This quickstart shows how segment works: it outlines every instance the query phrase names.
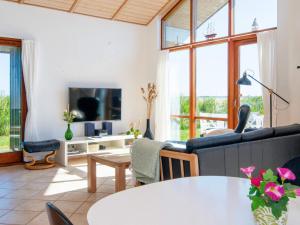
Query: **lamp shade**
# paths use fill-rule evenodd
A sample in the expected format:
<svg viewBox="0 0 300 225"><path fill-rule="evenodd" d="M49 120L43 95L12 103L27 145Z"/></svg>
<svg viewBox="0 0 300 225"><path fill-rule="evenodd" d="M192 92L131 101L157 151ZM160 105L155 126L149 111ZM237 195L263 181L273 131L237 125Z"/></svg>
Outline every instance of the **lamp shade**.
<svg viewBox="0 0 300 225"><path fill-rule="evenodd" d="M249 85L247 86L251 85L251 81L248 79L246 71L243 75L237 82L238 85Z"/></svg>

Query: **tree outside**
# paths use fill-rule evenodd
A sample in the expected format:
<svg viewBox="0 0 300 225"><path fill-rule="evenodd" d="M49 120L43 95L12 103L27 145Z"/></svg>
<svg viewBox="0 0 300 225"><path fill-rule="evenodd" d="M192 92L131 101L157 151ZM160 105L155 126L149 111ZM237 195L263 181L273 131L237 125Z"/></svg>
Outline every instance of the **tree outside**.
<svg viewBox="0 0 300 225"><path fill-rule="evenodd" d="M9 142L10 124L10 100L9 96L4 96L0 95L0 152L3 152L9 150L10 146Z"/></svg>
<svg viewBox="0 0 300 225"><path fill-rule="evenodd" d="M214 114L225 115L227 118L228 108L228 102L227 97L216 97L211 96L207 97L197 97L197 112L203 114ZM259 116L263 116L264 113L262 96L249 96L241 98L241 104L248 104L251 108L251 112L253 112ZM175 127L179 127L180 140L184 141L189 139L189 119L173 118L171 122L176 124ZM189 97L181 96L180 99L180 115L189 115ZM217 121L207 121L205 125L211 128L218 127ZM201 122L196 123L197 136L201 135Z"/></svg>

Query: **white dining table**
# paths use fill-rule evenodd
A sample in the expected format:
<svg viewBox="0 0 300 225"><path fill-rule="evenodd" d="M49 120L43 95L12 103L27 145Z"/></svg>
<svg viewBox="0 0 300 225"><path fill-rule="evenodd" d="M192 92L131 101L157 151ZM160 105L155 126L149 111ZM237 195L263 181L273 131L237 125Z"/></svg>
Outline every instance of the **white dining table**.
<svg viewBox="0 0 300 225"><path fill-rule="evenodd" d="M251 209L251 205L247 195L250 186L249 180L240 178L226 177L201 176L202 177L181 178L152 184L126 190L112 195L100 200L93 205L88 212L87 218L89 225L255 225L255 221ZM288 216L288 225L300 225L300 199L290 200Z"/></svg>

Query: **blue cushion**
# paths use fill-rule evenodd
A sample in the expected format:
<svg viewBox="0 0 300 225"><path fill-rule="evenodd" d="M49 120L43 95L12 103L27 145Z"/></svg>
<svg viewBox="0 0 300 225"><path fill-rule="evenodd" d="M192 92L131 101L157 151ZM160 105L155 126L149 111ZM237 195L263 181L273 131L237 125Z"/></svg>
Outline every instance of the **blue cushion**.
<svg viewBox="0 0 300 225"><path fill-rule="evenodd" d="M31 142L24 142L23 145L24 150L29 153L44 152L58 150L60 147L60 142L57 140L45 140L47 141Z"/></svg>
<svg viewBox="0 0 300 225"><path fill-rule="evenodd" d="M275 137L282 136L290 135L300 133L300 124L291 124L293 125L282 126L274 128L274 133L275 133L274 135Z"/></svg>
<svg viewBox="0 0 300 225"><path fill-rule="evenodd" d="M261 128L263 129L259 129L252 131L247 132L242 134L242 141L244 142L248 141L252 141L264 139L273 137L274 135L274 129L272 128Z"/></svg>
<svg viewBox="0 0 300 225"><path fill-rule="evenodd" d="M187 145L187 150L190 154L193 150L197 149L201 149L205 148L214 147L222 145L227 145L241 142L241 134L237 133L227 133L227 134L211 136L200 138L191 139L187 142L186 147Z"/></svg>

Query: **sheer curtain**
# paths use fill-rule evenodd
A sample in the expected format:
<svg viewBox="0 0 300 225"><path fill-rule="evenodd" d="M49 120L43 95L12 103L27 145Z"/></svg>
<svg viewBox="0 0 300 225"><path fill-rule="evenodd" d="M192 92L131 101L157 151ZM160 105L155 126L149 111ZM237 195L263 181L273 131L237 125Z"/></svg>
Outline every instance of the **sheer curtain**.
<svg viewBox="0 0 300 225"><path fill-rule="evenodd" d="M36 119L36 98L37 78L35 60L36 60L35 55L35 46L34 41L30 40L22 40L22 63L24 80L26 92L27 106L28 110L26 119L25 128L25 141L35 141L39 140L38 135Z"/></svg>
<svg viewBox="0 0 300 225"><path fill-rule="evenodd" d="M271 31L268 31L257 34L257 41L259 61L259 70L260 78L261 82L272 89L276 92L277 86L277 33L276 29ZM266 89L262 87L263 89L263 94L264 116L264 127L270 127L270 108L269 93ZM277 99L275 96L273 99L273 124L276 125L277 123Z"/></svg>
<svg viewBox="0 0 300 225"><path fill-rule="evenodd" d="M159 53L159 57L157 69L157 78L156 83L158 92L158 96L156 101L155 110L155 140L160 141L167 141L170 137L170 93L169 89L170 79L169 74L170 76L169 65L169 52L170 51L166 50Z"/></svg>

